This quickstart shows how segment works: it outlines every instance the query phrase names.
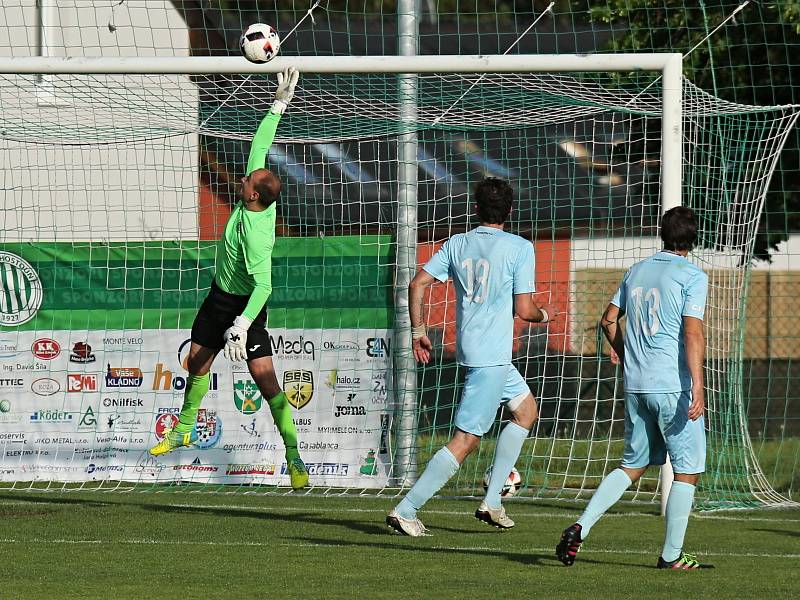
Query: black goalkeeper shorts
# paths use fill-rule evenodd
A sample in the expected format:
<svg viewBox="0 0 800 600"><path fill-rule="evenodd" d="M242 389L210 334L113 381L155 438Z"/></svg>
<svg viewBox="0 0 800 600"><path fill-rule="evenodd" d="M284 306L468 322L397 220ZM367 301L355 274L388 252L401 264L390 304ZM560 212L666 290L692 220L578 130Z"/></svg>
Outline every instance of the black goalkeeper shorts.
<svg viewBox="0 0 800 600"><path fill-rule="evenodd" d="M216 350L221 350L225 344L224 334L227 329L232 326L236 317L242 314L250 297L231 294L222 290L213 281L208 295L201 306L192 326L191 335L191 340L199 345ZM248 331L246 348L248 361L254 359L272 355L270 337L266 328L267 314L266 305L256 317Z"/></svg>

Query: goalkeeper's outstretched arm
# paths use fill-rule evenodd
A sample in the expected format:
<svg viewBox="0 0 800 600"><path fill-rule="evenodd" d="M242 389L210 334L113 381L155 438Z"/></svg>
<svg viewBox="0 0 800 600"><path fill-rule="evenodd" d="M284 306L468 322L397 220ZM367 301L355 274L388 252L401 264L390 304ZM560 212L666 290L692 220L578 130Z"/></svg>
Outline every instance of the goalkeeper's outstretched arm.
<svg viewBox="0 0 800 600"><path fill-rule="evenodd" d="M294 90L299 78L299 72L293 68L289 68L278 74L278 86L272 107L259 126L253 138L247 164L246 177L243 181L243 185L263 185L265 180L274 181L277 185L253 189L245 203L255 199L269 201L262 206L262 210L272 208L273 216L271 230L254 237L248 234L243 247L248 271L253 277L254 287L244 311L225 332L225 340L224 355L231 360L247 360L246 342L248 329L267 301L272 291L271 274L271 256L274 240L274 204L280 191L280 184L276 177L268 171L254 175L255 171L264 170L267 154L273 142L281 116L294 95Z"/></svg>
<svg viewBox="0 0 800 600"><path fill-rule="evenodd" d="M273 142L279 122L284 111L293 97L295 88L299 78L299 72L294 68L288 68L282 73L278 73L278 86L275 99L269 111L260 124L253 138L247 164L246 175L250 175L254 171L265 167L267 154Z"/></svg>

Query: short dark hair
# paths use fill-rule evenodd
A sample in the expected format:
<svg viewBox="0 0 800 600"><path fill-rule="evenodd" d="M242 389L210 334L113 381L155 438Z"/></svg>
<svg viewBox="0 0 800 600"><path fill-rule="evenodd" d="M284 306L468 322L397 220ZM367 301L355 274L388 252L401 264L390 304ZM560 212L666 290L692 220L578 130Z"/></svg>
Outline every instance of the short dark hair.
<svg viewBox="0 0 800 600"><path fill-rule="evenodd" d="M268 170L266 175L253 182L253 188L259 195L259 201L266 207L268 207L277 200L280 195L281 187L280 179Z"/></svg>
<svg viewBox="0 0 800 600"><path fill-rule="evenodd" d="M477 215L482 223L497 224L504 224L509 217L513 201L514 192L509 183L496 177L487 177L475 184L474 196L477 207Z"/></svg>
<svg viewBox="0 0 800 600"><path fill-rule="evenodd" d="M689 251L693 249L697 241L698 224L694 211L687 207L683 206L679 206L671 209L664 213L661 224L660 236L664 244L664 249L671 251Z"/></svg>

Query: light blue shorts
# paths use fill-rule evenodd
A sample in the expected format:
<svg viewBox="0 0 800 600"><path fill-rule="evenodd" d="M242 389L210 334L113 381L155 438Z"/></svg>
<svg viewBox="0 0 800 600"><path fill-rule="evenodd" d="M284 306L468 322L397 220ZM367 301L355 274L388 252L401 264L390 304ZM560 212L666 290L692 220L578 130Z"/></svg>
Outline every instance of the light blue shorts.
<svg viewBox="0 0 800 600"><path fill-rule="evenodd" d="M688 417L688 408L691 401L691 391L669 393L625 393L625 447L622 466L637 469L652 465L664 465L668 451L674 472L685 474L701 473L705 471L706 443L703 417L692 422Z"/></svg>
<svg viewBox="0 0 800 600"><path fill-rule="evenodd" d="M514 410L531 392L525 380L512 364L486 367L468 367L463 392L454 423L457 428L465 432L480 436L484 435L492 426L498 409L501 403L505 403L510 410Z"/></svg>

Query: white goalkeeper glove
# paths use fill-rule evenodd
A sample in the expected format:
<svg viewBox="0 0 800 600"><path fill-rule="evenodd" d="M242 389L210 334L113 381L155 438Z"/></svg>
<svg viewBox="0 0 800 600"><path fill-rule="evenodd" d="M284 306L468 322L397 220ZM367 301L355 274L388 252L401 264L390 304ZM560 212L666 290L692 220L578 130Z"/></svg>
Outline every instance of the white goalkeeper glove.
<svg viewBox="0 0 800 600"><path fill-rule="evenodd" d="M283 113L294 95L295 88L298 82L299 76L299 71L292 66L277 74L278 87L276 92L275 99L270 110L274 114L283 114Z"/></svg>
<svg viewBox="0 0 800 600"><path fill-rule="evenodd" d="M246 346L247 340L247 332L253 321L240 314L234 321L233 325L225 331L225 337L224 356L230 360L235 361L239 361L246 360L247 356Z"/></svg>

